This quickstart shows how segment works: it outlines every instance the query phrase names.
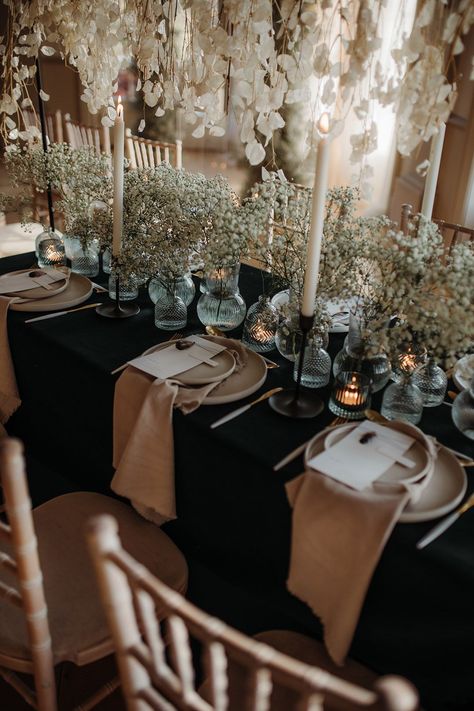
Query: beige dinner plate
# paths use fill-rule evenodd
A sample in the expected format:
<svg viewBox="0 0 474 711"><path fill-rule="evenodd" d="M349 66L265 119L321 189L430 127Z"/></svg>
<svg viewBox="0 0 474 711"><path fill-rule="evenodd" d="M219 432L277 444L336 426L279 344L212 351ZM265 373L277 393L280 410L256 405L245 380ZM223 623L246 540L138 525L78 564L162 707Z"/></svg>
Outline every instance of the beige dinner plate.
<svg viewBox="0 0 474 711"><path fill-rule="evenodd" d="M432 464L432 459L426 447L422 442L415 440L414 444L403 455L407 457L415 462L415 466L410 468L402 466L401 464L395 463L382 475L376 480L380 482L399 483L397 482L411 483L420 479L426 475ZM326 435L324 439L324 450L333 446L356 427L358 423L350 423L333 428ZM412 432L408 431L405 433L412 437ZM398 429L398 422L394 429Z"/></svg>
<svg viewBox="0 0 474 711"><path fill-rule="evenodd" d="M171 378L180 382L184 385L193 385L200 386L219 381L232 375L236 365L235 360L231 352L226 349L211 358L217 365L214 367L201 363L190 369L184 372L177 374ZM145 355L168 348L176 348L176 341L169 341L147 349L142 355Z"/></svg>
<svg viewBox="0 0 474 711"><path fill-rule="evenodd" d="M207 405L213 405L229 403L242 399L254 393L262 386L266 379L267 375L267 368L264 360L259 354L247 349L248 357L246 365L238 372L234 371L232 375L219 384L204 400L202 404Z"/></svg>
<svg viewBox="0 0 474 711"><path fill-rule="evenodd" d="M31 301L23 302L11 303L9 308L16 311L31 312L52 312L66 309L80 304L88 299L91 294L93 289L91 281L87 278L79 274L71 273L69 280L65 289L58 293L45 299L43 298Z"/></svg>
<svg viewBox="0 0 474 711"><path fill-rule="evenodd" d="M412 523L432 520L444 516L459 504L465 493L467 486L467 476L465 471L451 452L441 445L434 460L434 468L429 483L422 492L418 501L408 504L399 518L399 523ZM342 424L339 428L328 428L318 433L308 444L305 451L305 465L314 456L323 450L326 436L333 431L348 427ZM381 477L378 481L387 480Z"/></svg>
<svg viewBox="0 0 474 711"><path fill-rule="evenodd" d="M52 297L62 292L67 288L69 279L69 270L64 274L64 279L54 282L50 285L51 289L47 289L41 286L36 286L30 289L24 290L17 292L10 292L7 296L31 300L38 300ZM42 269L37 267L35 268L15 271L10 273L11 275L32 273L42 271Z"/></svg>
<svg viewBox="0 0 474 711"><path fill-rule="evenodd" d="M438 451L438 455L436 459L432 477L427 487L423 490L418 501L407 505L399 518L399 522L408 523L427 521L441 517L447 514L460 503L465 494L467 486L467 476L465 471L460 465L456 457L447 449L441 446Z"/></svg>

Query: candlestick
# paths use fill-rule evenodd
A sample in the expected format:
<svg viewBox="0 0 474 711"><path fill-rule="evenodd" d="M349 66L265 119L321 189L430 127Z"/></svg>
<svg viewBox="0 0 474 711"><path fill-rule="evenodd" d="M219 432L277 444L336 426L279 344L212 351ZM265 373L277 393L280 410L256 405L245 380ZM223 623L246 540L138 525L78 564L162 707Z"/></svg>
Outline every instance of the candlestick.
<svg viewBox="0 0 474 711"><path fill-rule="evenodd" d="M115 257L119 255L121 250L123 219L123 195L124 173L124 130L123 107L119 96L116 116L114 124L114 150L113 163L114 185L113 208L113 232L112 253Z"/></svg>
<svg viewBox="0 0 474 711"><path fill-rule="evenodd" d="M314 310L314 303L318 280L325 211L325 205L328 180L329 154L329 140L327 135L329 128L329 117L324 113L320 120L318 128L321 135L318 147L312 198L312 210L306 264L302 306L302 314L306 316L313 316Z"/></svg>
<svg viewBox="0 0 474 711"><path fill-rule="evenodd" d="M421 212L427 219L431 219L441 159L446 129L446 124L442 123L439 128L438 134L432 138L432 142L430 154L430 165L426 177Z"/></svg>

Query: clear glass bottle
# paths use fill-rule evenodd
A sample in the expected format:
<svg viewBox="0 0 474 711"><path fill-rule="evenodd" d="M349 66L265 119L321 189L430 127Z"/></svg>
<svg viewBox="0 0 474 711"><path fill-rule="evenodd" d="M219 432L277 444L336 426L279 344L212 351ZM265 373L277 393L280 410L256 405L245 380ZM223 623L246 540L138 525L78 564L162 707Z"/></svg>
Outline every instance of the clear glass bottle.
<svg viewBox="0 0 474 711"><path fill-rule="evenodd" d="M160 329L177 331L182 329L186 326L187 320L187 307L182 298L179 296L174 288L164 289L155 305L155 326Z"/></svg>
<svg viewBox="0 0 474 711"><path fill-rule="evenodd" d="M130 301L138 298L139 289L138 289L137 280L131 275L130 277L126 279L121 276L119 280L119 301ZM116 300L116 274L112 271L109 277L109 296L112 300Z"/></svg>
<svg viewBox="0 0 474 711"><path fill-rule="evenodd" d="M306 387L313 388L321 388L325 386L329 383L331 371L331 359L329 355L322 345L324 339L319 335L312 335L309 340L305 348L304 357L301 380L301 384ZM299 362L301 355L300 351L295 360L293 378L296 382L298 372Z"/></svg>
<svg viewBox="0 0 474 711"><path fill-rule="evenodd" d="M36 256L39 267L52 267L65 266L67 262L64 242L62 237L58 233L53 231L50 227L36 236L35 247Z"/></svg>
<svg viewBox="0 0 474 711"><path fill-rule="evenodd" d="M417 386L412 382L413 377L407 374L405 374L400 382L391 383L384 392L381 410L381 414L390 420L399 420L417 425L420 422L423 410L423 397L421 392Z"/></svg>
<svg viewBox="0 0 474 711"><path fill-rule="evenodd" d="M413 382L420 390L422 394L425 407L435 407L439 405L443 402L446 392L448 379L446 374L441 367L437 365L433 359L429 358L425 366L413 374Z"/></svg>
<svg viewBox="0 0 474 711"><path fill-rule="evenodd" d="M242 342L251 349L257 352L267 352L275 349L275 335L279 321L278 310L271 304L269 296L261 295L258 301L249 308L244 324Z"/></svg>
<svg viewBox="0 0 474 711"><path fill-rule="evenodd" d="M391 373L391 362L385 353L376 351L370 335L371 329L370 321L364 320L358 312L351 312L349 322L349 331L343 347L336 356L333 363L333 372L336 377L341 372L361 372L367 375L372 382L372 392L374 393L382 389L390 379ZM382 326L378 324L374 330L388 326L388 323Z"/></svg>
<svg viewBox="0 0 474 711"><path fill-rule="evenodd" d="M280 321L275 336L275 344L280 354L288 360L294 362L297 358L301 347L302 337L302 333L300 325L300 318L299 305L295 303L290 308L290 312L288 316ZM327 330L322 330L319 324L315 322L315 325L308 334L308 340L317 336L321 338L321 348L326 349L329 342L329 335Z"/></svg>
<svg viewBox="0 0 474 711"><path fill-rule="evenodd" d="M204 326L214 326L223 331L229 331L238 327L244 319L246 314L246 305L239 291L238 282L240 267L240 262L233 265L218 268L206 273L202 286L204 290L198 301L197 312L199 319Z"/></svg>
<svg viewBox="0 0 474 711"><path fill-rule="evenodd" d="M102 269L105 274L110 274L111 272L111 263L112 257L111 252L109 248L104 248L102 254Z"/></svg>
<svg viewBox="0 0 474 711"><path fill-rule="evenodd" d="M184 302L186 306L189 306L193 301L195 294L195 286L190 272L189 272L179 277L175 278L175 292ZM148 291L150 298L155 305L162 297L163 292L169 289L169 279L162 275L158 274L151 278L148 287Z"/></svg>
<svg viewBox="0 0 474 711"><path fill-rule="evenodd" d="M460 432L471 440L474 440L474 375L469 387L458 394L453 403L452 410L452 419L455 425Z"/></svg>
<svg viewBox="0 0 474 711"><path fill-rule="evenodd" d="M71 236L64 236L66 254L71 263L71 270L76 273L89 277L94 277L98 275L99 271L99 246L97 240L93 240L91 243L84 247L79 239Z"/></svg>

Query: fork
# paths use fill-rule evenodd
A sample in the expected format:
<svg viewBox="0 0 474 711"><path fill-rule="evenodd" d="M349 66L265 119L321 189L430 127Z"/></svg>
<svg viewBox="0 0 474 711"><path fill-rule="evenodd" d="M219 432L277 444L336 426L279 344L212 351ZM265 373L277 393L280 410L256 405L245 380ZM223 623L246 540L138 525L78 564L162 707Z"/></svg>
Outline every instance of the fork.
<svg viewBox="0 0 474 711"><path fill-rule="evenodd" d="M169 339L169 341L173 341L182 339L184 334L181 332L175 332ZM113 375L125 369L129 364L128 360L127 362L118 367L112 371L111 372L112 376Z"/></svg>

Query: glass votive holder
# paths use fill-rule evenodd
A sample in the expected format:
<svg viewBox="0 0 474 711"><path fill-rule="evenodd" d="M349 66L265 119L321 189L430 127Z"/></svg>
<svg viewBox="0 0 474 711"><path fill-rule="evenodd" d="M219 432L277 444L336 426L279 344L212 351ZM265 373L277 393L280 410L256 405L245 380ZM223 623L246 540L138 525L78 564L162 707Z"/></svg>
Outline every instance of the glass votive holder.
<svg viewBox="0 0 474 711"><path fill-rule="evenodd" d="M330 411L337 416L352 420L364 419L365 415L365 410L370 407L371 385L370 379L363 373L348 371L342 371L336 376L328 407Z"/></svg>

